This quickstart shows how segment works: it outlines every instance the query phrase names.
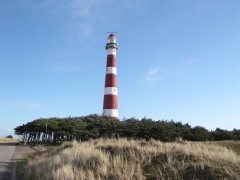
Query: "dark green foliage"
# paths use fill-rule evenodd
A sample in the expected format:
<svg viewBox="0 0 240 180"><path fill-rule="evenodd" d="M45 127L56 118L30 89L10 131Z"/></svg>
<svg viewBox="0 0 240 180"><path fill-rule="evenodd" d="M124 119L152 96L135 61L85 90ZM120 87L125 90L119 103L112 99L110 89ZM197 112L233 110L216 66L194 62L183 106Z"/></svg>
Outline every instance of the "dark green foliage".
<svg viewBox="0 0 240 180"><path fill-rule="evenodd" d="M232 140L238 137L240 135L240 131L237 132L236 130L235 135L236 135L235 138L234 137L234 130L230 132L226 130L223 130L219 128L218 128L213 132L211 133L212 137L212 139L217 141L224 140Z"/></svg>
<svg viewBox="0 0 240 180"><path fill-rule="evenodd" d="M5 137L7 138L11 138L12 140L13 136L12 135L8 135L8 136Z"/></svg>
<svg viewBox="0 0 240 180"><path fill-rule="evenodd" d="M204 141L209 140L209 131L204 128L204 127L197 126L193 128L192 127L191 133L190 140L195 141Z"/></svg>
<svg viewBox="0 0 240 180"><path fill-rule="evenodd" d="M119 133L120 137L135 138L144 139L148 140L152 138L166 142L173 141L180 137L184 140L196 141L219 140L240 140L240 130L235 129L232 131L223 130L218 128L214 131L209 132L208 130L203 127L197 126L192 128L189 124L183 124L180 122L168 121L164 120L154 121L148 118L142 118L141 120L134 118L125 119L121 121L112 119L108 117L101 116L94 114L86 116L79 117L57 118L51 118L45 119L41 118L15 128L15 134L23 136L23 141L28 142L44 142L48 141L55 142L60 142L63 140L76 140L83 141L89 138L97 138L101 137L106 133Z"/></svg>

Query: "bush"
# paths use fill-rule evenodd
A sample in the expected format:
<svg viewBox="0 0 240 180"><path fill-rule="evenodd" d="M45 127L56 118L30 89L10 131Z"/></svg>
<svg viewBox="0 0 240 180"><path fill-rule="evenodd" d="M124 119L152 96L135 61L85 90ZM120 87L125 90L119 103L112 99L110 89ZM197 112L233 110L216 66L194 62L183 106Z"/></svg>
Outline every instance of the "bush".
<svg viewBox="0 0 240 180"><path fill-rule="evenodd" d="M12 135L8 135L8 136L5 137L7 138L11 138L12 140L13 136Z"/></svg>

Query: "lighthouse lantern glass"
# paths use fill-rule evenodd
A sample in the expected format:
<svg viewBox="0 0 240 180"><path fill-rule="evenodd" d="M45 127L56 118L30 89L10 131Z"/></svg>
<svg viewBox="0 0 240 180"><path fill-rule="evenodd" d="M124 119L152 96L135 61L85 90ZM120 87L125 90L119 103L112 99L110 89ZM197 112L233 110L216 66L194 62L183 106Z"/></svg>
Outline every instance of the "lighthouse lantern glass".
<svg viewBox="0 0 240 180"><path fill-rule="evenodd" d="M116 43L116 38L114 36L110 36L108 39L108 43Z"/></svg>

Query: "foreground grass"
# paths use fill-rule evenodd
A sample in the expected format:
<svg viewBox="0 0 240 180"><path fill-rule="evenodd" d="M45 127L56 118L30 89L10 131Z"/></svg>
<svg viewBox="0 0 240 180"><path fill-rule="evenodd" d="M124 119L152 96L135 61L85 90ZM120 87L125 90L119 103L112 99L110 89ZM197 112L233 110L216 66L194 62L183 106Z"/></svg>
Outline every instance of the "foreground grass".
<svg viewBox="0 0 240 180"><path fill-rule="evenodd" d="M81 143L74 142L64 144L60 147L36 156L27 163L26 170L25 179L39 179L43 180L54 179L77 179L81 180L90 179L240 179L240 159L238 155L225 147L206 142L207 143L195 142L171 143L163 143L155 140L147 141L138 141L122 139L116 140L107 140L99 139Z"/></svg>
<svg viewBox="0 0 240 180"><path fill-rule="evenodd" d="M25 167L27 166L28 160L33 159L36 154L37 153L21 153L23 154L18 154L16 165L16 179L19 180L24 180L26 179L25 174L26 176L26 171Z"/></svg>
<svg viewBox="0 0 240 180"><path fill-rule="evenodd" d="M27 155L21 154L21 158L18 159L16 163L16 179L19 180L24 180L25 172L25 167L27 164L27 159L30 157L25 156Z"/></svg>

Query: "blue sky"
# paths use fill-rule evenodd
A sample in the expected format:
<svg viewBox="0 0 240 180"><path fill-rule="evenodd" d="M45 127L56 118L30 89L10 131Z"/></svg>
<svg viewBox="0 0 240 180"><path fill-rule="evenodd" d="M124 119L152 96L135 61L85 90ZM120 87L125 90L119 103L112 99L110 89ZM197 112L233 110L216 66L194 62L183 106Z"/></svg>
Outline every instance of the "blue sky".
<svg viewBox="0 0 240 180"><path fill-rule="evenodd" d="M120 119L134 117L138 118L147 117L157 120L173 120L188 123L193 126L199 125L205 127L209 130L219 128L231 130L235 128L240 129L240 22L240 1L236 0L125 0L118 1L106 0L0 0L0 129L0 136L12 134L13 128L38 118L77 116L102 113L106 59L105 44L109 35L105 32L117 31L117 37L119 48L117 55L119 102L119 111Z"/></svg>

